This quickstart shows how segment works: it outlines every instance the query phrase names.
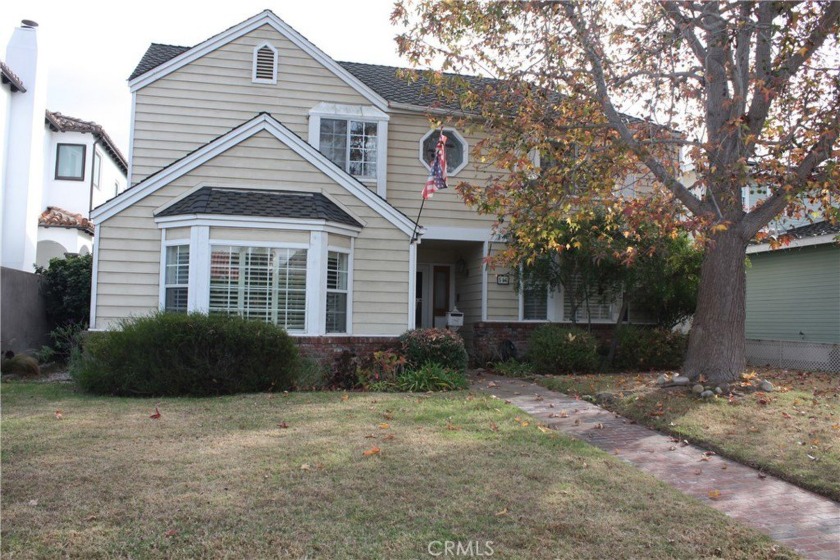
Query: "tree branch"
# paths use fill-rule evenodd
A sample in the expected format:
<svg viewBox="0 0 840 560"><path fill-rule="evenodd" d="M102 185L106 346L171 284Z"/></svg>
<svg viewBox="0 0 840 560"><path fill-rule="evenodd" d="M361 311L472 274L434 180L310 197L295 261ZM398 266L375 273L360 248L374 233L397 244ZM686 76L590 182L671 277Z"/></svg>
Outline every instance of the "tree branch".
<svg viewBox="0 0 840 560"><path fill-rule="evenodd" d="M563 1L564 11L572 24L587 58L592 67L591 74L594 79L600 103L610 124L617 130L622 139L628 146L663 184L683 203L690 212L697 216L707 213L708 209L704 203L696 197L670 173L665 168L661 162L646 151L636 140L631 132L612 103L606 84L602 61L598 54L599 50L584 24L576 11L576 3L572 0Z"/></svg>
<svg viewBox="0 0 840 560"><path fill-rule="evenodd" d="M674 26L688 43L691 49L701 66L705 65L706 53L705 48L691 29L691 22L673 1L665 0L658 3L672 21Z"/></svg>

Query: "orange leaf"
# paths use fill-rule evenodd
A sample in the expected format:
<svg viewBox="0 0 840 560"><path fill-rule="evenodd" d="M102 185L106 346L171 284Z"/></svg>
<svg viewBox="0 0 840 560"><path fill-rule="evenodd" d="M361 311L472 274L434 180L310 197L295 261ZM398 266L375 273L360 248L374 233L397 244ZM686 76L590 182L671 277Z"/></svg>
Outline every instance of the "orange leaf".
<svg viewBox="0 0 840 560"><path fill-rule="evenodd" d="M387 423L382 423L377 426L381 429L385 430L390 428L390 425Z"/></svg>
<svg viewBox="0 0 840 560"><path fill-rule="evenodd" d="M491 421L490 426L491 431L496 432L500 431L499 430L498 425L494 422Z"/></svg>
<svg viewBox="0 0 840 560"><path fill-rule="evenodd" d="M374 455L379 454L381 450L377 447L375 446L363 452L363 456L370 456Z"/></svg>
<svg viewBox="0 0 840 560"><path fill-rule="evenodd" d="M383 439L383 441L390 441L394 439L396 439L395 438L394 434L387 434Z"/></svg>
<svg viewBox="0 0 840 560"><path fill-rule="evenodd" d="M55 411L55 417L57 420L61 420L63 417L62 412L63 411L59 409Z"/></svg>
<svg viewBox="0 0 840 560"><path fill-rule="evenodd" d="M721 496L721 492L718 490L710 490L708 493L708 497L713 500L719 500Z"/></svg>
<svg viewBox="0 0 840 560"><path fill-rule="evenodd" d="M346 393L342 395L341 400L344 401L348 401L349 397L349 395L347 395Z"/></svg>

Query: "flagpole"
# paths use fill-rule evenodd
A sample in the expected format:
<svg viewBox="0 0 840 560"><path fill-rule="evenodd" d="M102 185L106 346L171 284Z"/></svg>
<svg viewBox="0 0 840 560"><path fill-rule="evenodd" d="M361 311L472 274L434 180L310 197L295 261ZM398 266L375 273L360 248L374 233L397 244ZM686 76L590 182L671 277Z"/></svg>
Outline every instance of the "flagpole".
<svg viewBox="0 0 840 560"><path fill-rule="evenodd" d="M426 199L427 198L423 197L421 203L421 204L415 224L414 229L411 240L411 244L415 242L417 238L417 233L419 222L424 206Z"/></svg>

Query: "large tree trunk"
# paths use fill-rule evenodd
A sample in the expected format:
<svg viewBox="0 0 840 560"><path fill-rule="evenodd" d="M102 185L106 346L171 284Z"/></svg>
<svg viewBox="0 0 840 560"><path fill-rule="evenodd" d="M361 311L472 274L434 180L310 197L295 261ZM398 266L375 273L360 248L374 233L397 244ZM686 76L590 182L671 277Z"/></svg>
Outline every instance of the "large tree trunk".
<svg viewBox="0 0 840 560"><path fill-rule="evenodd" d="M746 243L734 227L717 235L708 247L702 264L697 306L690 333L687 353L682 373L695 381L701 375L713 383L731 382L737 379L746 366L745 353L745 308L746 274L745 269Z"/></svg>

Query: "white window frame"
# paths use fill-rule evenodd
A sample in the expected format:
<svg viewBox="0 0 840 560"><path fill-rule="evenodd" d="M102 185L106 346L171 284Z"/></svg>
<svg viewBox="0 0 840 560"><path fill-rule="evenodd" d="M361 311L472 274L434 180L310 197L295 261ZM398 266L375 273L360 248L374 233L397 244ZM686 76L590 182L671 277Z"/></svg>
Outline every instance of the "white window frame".
<svg viewBox="0 0 840 560"><path fill-rule="evenodd" d="M162 233L160 268L159 297L159 311L166 311L166 296L167 288L180 287L186 287L188 303L186 312L191 312L190 305L190 299L193 293L193 287L191 281L193 273L192 251L190 239L178 239L166 240L165 231ZM179 284L166 284L167 258L168 247L186 246L190 252L190 259L188 273L188 282L186 286Z"/></svg>
<svg viewBox="0 0 840 560"><path fill-rule="evenodd" d="M271 84L273 85L277 83L278 65L278 49L268 42L264 42L256 46L253 51L252 62L252 83L261 84ZM258 53L264 48L269 48L272 52L273 56L272 73L272 79L258 78L257 75L257 69Z"/></svg>
<svg viewBox="0 0 840 560"><path fill-rule="evenodd" d="M158 226L161 230L161 239L159 289L159 306L162 311L165 307L166 286L166 248L175 245L188 245L190 249L190 259L187 312L201 312L206 314L209 310L211 254L211 246L257 247L273 249L307 249L305 330L291 331L288 333L295 336L352 336L353 314L355 236L359 235L357 228L337 228L337 224L328 225L306 224L310 234L309 242L279 242L244 240L233 238L212 238L209 229L214 226L217 233L225 228L244 228L247 221L228 222L222 217L217 220L207 216L198 216L190 218L179 216L177 220L157 219ZM329 251L348 254L347 329L345 333L326 333L327 256ZM257 224L263 228L287 231L301 231L301 224L291 223L286 227L281 219L270 224ZM350 248L328 245L328 237L331 233L350 238ZM167 228L190 228L190 238L167 239Z"/></svg>
<svg viewBox="0 0 840 560"><path fill-rule="evenodd" d="M94 149L93 152L92 173L91 180L94 188L101 190L102 155L98 150Z"/></svg>
<svg viewBox="0 0 840 560"><path fill-rule="evenodd" d="M531 323L543 323L552 322L568 324L572 324L571 319L565 319L565 295L563 286L559 286L556 290L549 290L547 298L547 306L546 319L542 320L538 319L524 319L524 290L520 290L518 296L518 303L519 307L518 318L520 322ZM577 321L577 324L613 324L617 319L617 314L620 309L621 298L619 296L615 301L611 303L611 316L607 319L593 319L589 321L585 317Z"/></svg>
<svg viewBox="0 0 840 560"><path fill-rule="evenodd" d="M324 333L332 335L347 335L352 334L352 324L351 320L352 302L353 254L352 246L354 240L351 239L351 249L331 246L327 247L327 258L325 262L324 276L325 290L324 313ZM328 332L326 329L327 304L326 299L330 293L345 293L347 296L346 308L345 312L346 318L345 331ZM329 253L335 253L347 255L347 286L344 290L328 288L328 275Z"/></svg>
<svg viewBox="0 0 840 560"><path fill-rule="evenodd" d="M469 164L469 144L463 136L455 128L443 127L444 135L450 136L460 141L463 147L463 160L461 164L454 168L450 168L447 164L447 176L455 176ZM431 166L424 160L424 143L431 135L440 129L431 129L424 134L420 140L418 146L418 159L427 171L431 171Z"/></svg>
<svg viewBox="0 0 840 560"><path fill-rule="evenodd" d="M382 111L372 106L365 106L347 105L323 102L312 108L309 112L309 144L320 151L320 126L322 118L350 121L365 122L375 122L377 126L376 177L353 177L362 183L369 186L375 185L376 191L379 196L386 198L387 194L387 153L389 116Z"/></svg>

